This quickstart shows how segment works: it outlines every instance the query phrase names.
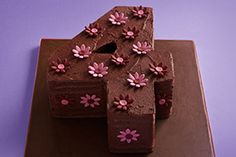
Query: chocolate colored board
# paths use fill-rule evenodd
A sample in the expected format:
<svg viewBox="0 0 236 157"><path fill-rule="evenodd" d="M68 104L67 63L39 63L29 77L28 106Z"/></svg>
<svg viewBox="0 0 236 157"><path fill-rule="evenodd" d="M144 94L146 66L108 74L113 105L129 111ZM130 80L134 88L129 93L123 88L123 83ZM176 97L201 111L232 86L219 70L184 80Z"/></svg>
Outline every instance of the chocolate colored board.
<svg viewBox="0 0 236 157"><path fill-rule="evenodd" d="M156 145L153 153L147 154L113 154L108 151L107 134L106 118L92 119L58 119L50 117L46 85L46 74L47 60L49 56L53 51L69 41L65 39L43 39L41 42L35 86L33 98L25 152L25 157L97 157L95 156L110 157L126 156L133 157L213 157L215 156L207 114L202 86L196 55L195 47L193 41L163 40L155 40L155 49L172 51L173 55L175 70L175 77L176 77L173 96L173 113L169 119L165 120L158 120L156 126Z"/></svg>

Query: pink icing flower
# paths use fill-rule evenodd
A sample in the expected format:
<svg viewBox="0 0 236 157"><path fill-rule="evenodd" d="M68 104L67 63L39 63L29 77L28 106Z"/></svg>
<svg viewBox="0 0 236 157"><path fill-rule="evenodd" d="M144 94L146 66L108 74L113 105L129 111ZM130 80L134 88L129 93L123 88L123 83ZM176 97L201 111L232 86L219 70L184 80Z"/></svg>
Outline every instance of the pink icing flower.
<svg viewBox="0 0 236 157"><path fill-rule="evenodd" d="M93 108L96 106L97 106L101 105L99 103L100 100L102 100L95 95L90 95L86 94L86 95L81 97L81 99L80 103L85 105L84 106L84 107L88 107L89 106Z"/></svg>
<svg viewBox="0 0 236 157"><path fill-rule="evenodd" d="M125 38L126 39L134 39L138 36L139 30L136 29L136 27L130 28L129 26L127 29L123 29L123 33L122 34Z"/></svg>
<svg viewBox="0 0 236 157"><path fill-rule="evenodd" d="M172 96L171 95L163 94L161 95L157 95L157 99L158 107L162 107L170 105L172 102Z"/></svg>
<svg viewBox="0 0 236 157"><path fill-rule="evenodd" d="M51 69L52 69L57 73L64 73L70 68L70 64L66 58L63 60L58 57L57 60L58 61L52 61L51 65Z"/></svg>
<svg viewBox="0 0 236 157"><path fill-rule="evenodd" d="M90 24L89 26L85 26L85 30L89 35L94 37L98 36L101 32L102 29L98 23L94 24Z"/></svg>
<svg viewBox="0 0 236 157"><path fill-rule="evenodd" d="M88 58L89 56L92 52L91 53L91 48L88 46L87 48L85 44L82 44L80 47L76 45L74 49L71 51L73 52L75 57L83 59L84 58Z"/></svg>
<svg viewBox="0 0 236 157"><path fill-rule="evenodd" d="M138 40L137 44L133 44L133 49L132 50L138 54L146 54L152 50L152 46L145 41L146 42L139 42Z"/></svg>
<svg viewBox="0 0 236 157"><path fill-rule="evenodd" d="M70 105L74 103L74 99L71 97L67 95L59 95L55 96L56 101L57 99L57 104L61 106L66 106Z"/></svg>
<svg viewBox="0 0 236 157"><path fill-rule="evenodd" d="M111 61L115 63L117 65L124 65L128 63L129 62L128 59L129 57L128 56L124 56L123 54L120 55L116 53L113 55L111 55Z"/></svg>
<svg viewBox="0 0 236 157"><path fill-rule="evenodd" d="M140 6L138 7L134 7L132 11L133 15L134 16L140 18L147 17L148 13L147 8Z"/></svg>
<svg viewBox="0 0 236 157"><path fill-rule="evenodd" d="M124 96L122 93L119 97L115 97L113 102L116 108L120 110L129 110L127 109L131 106L129 105L132 104L134 100L132 98L131 99L129 95Z"/></svg>
<svg viewBox="0 0 236 157"><path fill-rule="evenodd" d="M126 15L122 12L118 12L116 11L115 13L110 15L109 21L113 24L116 25L120 25L125 24L128 18L129 17L125 16Z"/></svg>
<svg viewBox="0 0 236 157"><path fill-rule="evenodd" d="M152 64L151 62L149 65L150 68L148 69L152 72L154 72L152 73L158 76L163 77L165 74L166 76L167 70L167 66L163 66L163 64L161 63L158 64L154 63Z"/></svg>
<svg viewBox="0 0 236 157"><path fill-rule="evenodd" d="M131 130L128 128L123 131L120 131L120 134L116 137L120 139L120 143L121 142L127 141L125 142L130 143L133 141L137 141L139 136L141 135L139 134L138 134L136 130Z"/></svg>
<svg viewBox="0 0 236 157"><path fill-rule="evenodd" d="M131 86L137 87L138 88L144 86L146 86L148 81L148 80L149 79L145 78L145 74L143 74L139 75L136 71L135 74L133 74L129 73L129 78L127 80Z"/></svg>
<svg viewBox="0 0 236 157"><path fill-rule="evenodd" d="M62 105L68 105L69 104L69 100L65 99L62 99L61 102Z"/></svg>
<svg viewBox="0 0 236 157"><path fill-rule="evenodd" d="M108 71L108 67L103 65L105 64L103 63L99 63L99 64L95 62L94 61L93 65L91 65L87 68L89 68L89 71L88 72L94 77L102 77L107 74L108 74L107 69Z"/></svg>

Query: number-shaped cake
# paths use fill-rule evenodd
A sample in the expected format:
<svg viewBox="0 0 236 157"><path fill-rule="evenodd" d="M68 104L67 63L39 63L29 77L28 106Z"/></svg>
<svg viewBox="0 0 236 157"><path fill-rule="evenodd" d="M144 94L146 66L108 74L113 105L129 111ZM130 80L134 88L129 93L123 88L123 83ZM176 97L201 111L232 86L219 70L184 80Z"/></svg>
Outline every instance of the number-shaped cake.
<svg viewBox="0 0 236 157"><path fill-rule="evenodd" d="M69 44L63 45L56 50L49 59L48 73L47 77L48 85L48 90L51 112L54 117L67 118L107 117L108 127L108 140L110 151L120 153L147 152L151 152L154 144L155 126L155 118L165 119L169 117L172 106L172 91L174 75L173 66L173 60L170 52L159 51L154 45L153 34L153 17L152 8L139 6L140 7L115 7L93 23L89 24L81 33L74 37Z"/></svg>

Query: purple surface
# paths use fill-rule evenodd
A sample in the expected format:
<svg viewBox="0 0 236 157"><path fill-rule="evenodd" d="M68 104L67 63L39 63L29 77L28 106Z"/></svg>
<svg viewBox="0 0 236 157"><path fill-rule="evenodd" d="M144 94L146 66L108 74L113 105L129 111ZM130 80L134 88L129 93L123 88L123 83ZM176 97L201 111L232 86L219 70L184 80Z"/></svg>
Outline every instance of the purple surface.
<svg viewBox="0 0 236 157"><path fill-rule="evenodd" d="M235 46L236 42L236 24L235 20L236 10L236 2L233 0L224 0L219 1L213 0L152 0L142 0L138 1L130 0L123 1L107 0L88 0L81 2L77 0L64 1L54 0L27 1L25 0L1 0L0 3L0 76L0 146L0 157L23 157L29 117L37 55L39 43L41 38L71 38L83 29L83 27L116 5L141 5L152 6L155 10L155 37L161 39L190 39L195 41L197 48L202 78L206 97L208 112L212 129L216 155L220 157L236 157L236 149L234 149L236 144L235 107L236 102L235 98L236 77L235 66L236 50Z"/></svg>

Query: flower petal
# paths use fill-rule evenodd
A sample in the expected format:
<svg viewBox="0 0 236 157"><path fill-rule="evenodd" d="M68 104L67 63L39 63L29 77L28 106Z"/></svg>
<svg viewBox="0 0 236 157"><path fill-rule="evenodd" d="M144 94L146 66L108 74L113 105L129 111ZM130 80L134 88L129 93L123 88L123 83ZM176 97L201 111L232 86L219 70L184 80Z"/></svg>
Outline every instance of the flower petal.
<svg viewBox="0 0 236 157"><path fill-rule="evenodd" d="M94 102L94 105L99 106L100 104L98 102Z"/></svg>
<svg viewBox="0 0 236 157"><path fill-rule="evenodd" d="M135 79L139 79L139 74L136 72L135 71L134 77Z"/></svg>
<svg viewBox="0 0 236 157"><path fill-rule="evenodd" d="M131 143L131 139L126 139L127 143Z"/></svg>
<svg viewBox="0 0 236 157"><path fill-rule="evenodd" d="M86 107L91 106L87 103L83 106Z"/></svg>
<svg viewBox="0 0 236 157"><path fill-rule="evenodd" d="M88 66L89 69L93 71L95 71L95 67L91 66Z"/></svg>
<svg viewBox="0 0 236 157"><path fill-rule="evenodd" d="M146 86L148 84L144 83L139 83L140 86L138 87L142 86Z"/></svg>
<svg viewBox="0 0 236 157"><path fill-rule="evenodd" d="M121 134L116 137L120 138L124 138L126 136L122 134Z"/></svg>
<svg viewBox="0 0 236 157"><path fill-rule="evenodd" d="M127 138L123 138L119 140L122 142L127 140L125 139Z"/></svg>
<svg viewBox="0 0 236 157"><path fill-rule="evenodd" d="M129 77L131 80L135 80L135 77L130 73L129 72Z"/></svg>
<svg viewBox="0 0 236 157"><path fill-rule="evenodd" d="M134 44L133 43L133 48L138 49L138 46Z"/></svg>
<svg viewBox="0 0 236 157"><path fill-rule="evenodd" d="M128 135L131 131L128 127L125 132L126 132Z"/></svg>
<svg viewBox="0 0 236 157"><path fill-rule="evenodd" d="M88 73L92 74L96 73L93 71L88 71Z"/></svg>
<svg viewBox="0 0 236 157"><path fill-rule="evenodd" d="M103 75L101 74L97 74L98 77L103 77Z"/></svg>
<svg viewBox="0 0 236 157"><path fill-rule="evenodd" d="M93 94L91 97L91 99L97 98L95 97L97 96Z"/></svg>
<svg viewBox="0 0 236 157"><path fill-rule="evenodd" d="M140 135L141 134L137 134L137 133L132 136L134 137L139 137Z"/></svg>
<svg viewBox="0 0 236 157"><path fill-rule="evenodd" d="M93 67L96 69L98 69L98 65L95 61L93 64Z"/></svg>
<svg viewBox="0 0 236 157"><path fill-rule="evenodd" d="M79 102L83 104L87 103L87 100L82 100Z"/></svg>
<svg viewBox="0 0 236 157"><path fill-rule="evenodd" d="M131 133L133 136L137 131L136 130L132 130Z"/></svg>
<svg viewBox="0 0 236 157"><path fill-rule="evenodd" d="M80 47L76 45L76 47L75 47L78 52L81 51Z"/></svg>
<svg viewBox="0 0 236 157"><path fill-rule="evenodd" d="M122 131L120 131L121 134L126 135L126 132Z"/></svg>
<svg viewBox="0 0 236 157"><path fill-rule="evenodd" d="M138 40L137 45L138 47L142 47L141 41L140 43Z"/></svg>
<svg viewBox="0 0 236 157"><path fill-rule="evenodd" d="M135 82L131 79L127 79L128 82L132 83Z"/></svg>
<svg viewBox="0 0 236 157"><path fill-rule="evenodd" d="M104 63L103 62L99 64L98 67L99 69L103 69L104 67Z"/></svg>
<svg viewBox="0 0 236 157"><path fill-rule="evenodd" d="M136 84L134 83L130 83L131 86L136 86Z"/></svg>
<svg viewBox="0 0 236 157"><path fill-rule="evenodd" d="M94 101L100 101L101 99L97 97L97 98L94 99Z"/></svg>
<svg viewBox="0 0 236 157"><path fill-rule="evenodd" d="M136 137L132 137L132 140L137 141L137 138Z"/></svg>

